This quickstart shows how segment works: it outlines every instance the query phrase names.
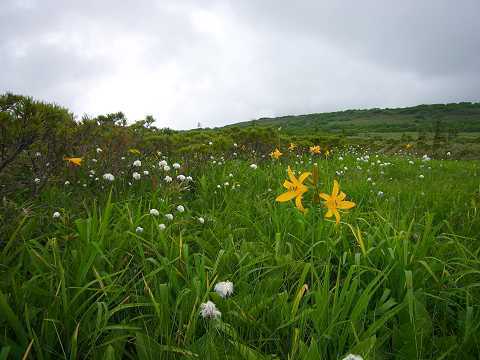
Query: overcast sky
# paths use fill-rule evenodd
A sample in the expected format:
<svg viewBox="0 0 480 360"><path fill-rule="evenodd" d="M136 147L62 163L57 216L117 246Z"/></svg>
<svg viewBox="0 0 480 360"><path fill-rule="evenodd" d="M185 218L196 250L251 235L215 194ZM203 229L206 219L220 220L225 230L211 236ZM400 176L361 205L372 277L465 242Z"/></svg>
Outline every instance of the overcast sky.
<svg viewBox="0 0 480 360"><path fill-rule="evenodd" d="M9 91L64 105L79 116L123 111L131 122L151 113L157 121L156 126L178 129L195 128L198 122L211 127L261 117L341 110L350 108L393 107L421 104L480 100L480 0L375 0L326 1L236 0L229 1L201 0L192 1L114 0L0 0L0 93Z"/></svg>

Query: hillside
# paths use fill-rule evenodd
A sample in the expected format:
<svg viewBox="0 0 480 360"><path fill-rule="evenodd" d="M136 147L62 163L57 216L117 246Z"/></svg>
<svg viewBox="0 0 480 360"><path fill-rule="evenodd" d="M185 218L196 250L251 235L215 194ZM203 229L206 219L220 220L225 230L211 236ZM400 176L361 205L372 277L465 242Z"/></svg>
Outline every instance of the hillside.
<svg viewBox="0 0 480 360"><path fill-rule="evenodd" d="M355 135L367 133L397 133L420 132L435 132L437 128L440 132L455 133L471 133L480 132L480 103L463 102L459 103L424 105L403 108L383 109L378 108L363 110L350 110L334 112L299 115L291 115L273 118L266 118L238 123L230 126L245 126L252 125L281 127L283 132L297 135L318 132L343 133L347 135Z"/></svg>

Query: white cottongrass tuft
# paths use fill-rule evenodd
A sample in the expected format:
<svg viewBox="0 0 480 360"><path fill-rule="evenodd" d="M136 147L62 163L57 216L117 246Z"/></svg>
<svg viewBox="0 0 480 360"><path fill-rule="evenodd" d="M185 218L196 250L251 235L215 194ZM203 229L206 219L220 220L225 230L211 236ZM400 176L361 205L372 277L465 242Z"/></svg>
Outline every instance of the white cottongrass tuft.
<svg viewBox="0 0 480 360"><path fill-rule="evenodd" d="M377 196L379 197L383 197L384 196L384 192L380 191L378 191Z"/></svg>
<svg viewBox="0 0 480 360"><path fill-rule="evenodd" d="M186 179L187 178L183 175L181 174L177 176L177 180L181 181L185 181Z"/></svg>
<svg viewBox="0 0 480 360"><path fill-rule="evenodd" d="M136 160L133 162L133 166L137 167L141 167L142 164L140 160Z"/></svg>
<svg viewBox="0 0 480 360"><path fill-rule="evenodd" d="M255 164L251 164L250 167L250 168L254 170L258 168L259 167Z"/></svg>
<svg viewBox="0 0 480 360"><path fill-rule="evenodd" d="M343 360L363 360L363 357L359 355L349 354L342 359Z"/></svg>
<svg viewBox="0 0 480 360"><path fill-rule="evenodd" d="M159 225L159 230L161 231L165 230L166 226L166 225L162 223L160 224Z"/></svg>
<svg viewBox="0 0 480 360"><path fill-rule="evenodd" d="M234 289L233 284L233 283L229 281L224 281L226 282L220 282L215 285L214 290L217 294L218 294L223 298L225 298L233 294Z"/></svg>
<svg viewBox="0 0 480 360"><path fill-rule="evenodd" d="M159 211L156 209L152 208L149 213L151 214L149 215L155 216L159 216Z"/></svg>
<svg viewBox="0 0 480 360"><path fill-rule="evenodd" d="M198 221L200 224L204 224L205 223L205 219L202 217L198 217Z"/></svg>
<svg viewBox="0 0 480 360"><path fill-rule="evenodd" d="M103 152L103 150L101 148L97 147L96 152L99 153Z"/></svg>
<svg viewBox="0 0 480 360"><path fill-rule="evenodd" d="M186 180L190 182L194 180L193 179L191 176L187 176L186 179Z"/></svg>
<svg viewBox="0 0 480 360"><path fill-rule="evenodd" d="M143 170L143 174L146 176L150 175L149 174L149 171L145 170L144 172Z"/></svg>
<svg viewBox="0 0 480 360"><path fill-rule="evenodd" d="M178 169L182 166L178 163L175 163L172 165L174 169Z"/></svg>
<svg viewBox="0 0 480 360"><path fill-rule="evenodd" d="M419 177L420 179L424 179L424 175L422 174L420 174Z"/></svg>
<svg viewBox="0 0 480 360"><path fill-rule="evenodd" d="M173 216L171 213L169 213L165 215L165 218L170 221L172 221L174 217Z"/></svg>
<svg viewBox="0 0 480 360"><path fill-rule="evenodd" d="M102 176L104 180L111 181L111 182L115 180L115 179L114 175L110 173L107 173Z"/></svg>
<svg viewBox="0 0 480 360"><path fill-rule="evenodd" d="M164 167L168 165L167 161L166 160L162 160L158 163L159 167Z"/></svg>
<svg viewBox="0 0 480 360"><path fill-rule="evenodd" d="M179 204L176 208L177 211L183 213L185 210L184 206L180 205Z"/></svg>
<svg viewBox="0 0 480 360"><path fill-rule="evenodd" d="M137 232L135 233L142 233L144 230L142 227L138 226L135 231Z"/></svg>
<svg viewBox="0 0 480 360"><path fill-rule="evenodd" d="M34 182L38 184L39 182L40 184L41 180L40 178L36 178L35 177Z"/></svg>
<svg viewBox="0 0 480 360"><path fill-rule="evenodd" d="M167 182L168 183L172 182L173 179L171 179L173 178L167 175L164 179L166 183Z"/></svg>
<svg viewBox="0 0 480 360"><path fill-rule="evenodd" d="M167 172L170 171L170 166L166 165L164 167L163 165L163 170Z"/></svg>
<svg viewBox="0 0 480 360"><path fill-rule="evenodd" d="M221 317L221 312L217 309L215 304L211 301L207 301L206 303L202 303L200 306L200 315L205 319L216 319L220 317Z"/></svg>
<svg viewBox="0 0 480 360"><path fill-rule="evenodd" d="M140 180L141 176L139 173L135 172L132 174L133 179L138 180Z"/></svg>
<svg viewBox="0 0 480 360"><path fill-rule="evenodd" d="M61 214L60 216L60 213L57 211L53 213L53 218L55 219L56 218L60 218Z"/></svg>
<svg viewBox="0 0 480 360"><path fill-rule="evenodd" d="M70 185L70 183L67 179L67 181L65 181L64 185L66 185L66 186Z"/></svg>

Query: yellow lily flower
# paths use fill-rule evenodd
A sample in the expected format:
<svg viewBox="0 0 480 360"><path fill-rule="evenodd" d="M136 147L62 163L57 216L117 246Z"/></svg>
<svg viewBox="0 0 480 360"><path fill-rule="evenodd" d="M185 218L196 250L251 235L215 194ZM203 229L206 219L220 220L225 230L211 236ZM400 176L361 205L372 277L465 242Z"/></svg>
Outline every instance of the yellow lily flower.
<svg viewBox="0 0 480 360"><path fill-rule="evenodd" d="M273 152L270 153L270 156L273 158L277 159L277 160L283 155L277 147Z"/></svg>
<svg viewBox="0 0 480 360"><path fill-rule="evenodd" d="M326 150L325 151L325 157L328 157L330 154L331 153L329 149L328 149Z"/></svg>
<svg viewBox="0 0 480 360"><path fill-rule="evenodd" d="M410 143L407 143L405 146L405 147L407 150L413 147L414 146Z"/></svg>
<svg viewBox="0 0 480 360"><path fill-rule="evenodd" d="M325 206L329 209L325 215L326 218L331 218L329 217L335 216L337 225L340 221L340 214L338 210L347 210L352 208L357 205L353 202L344 200L346 197L346 193L340 192L340 188L338 183L335 179L331 196L322 192L318 195L325 200Z"/></svg>
<svg viewBox="0 0 480 360"><path fill-rule="evenodd" d="M321 150L319 145L315 145L317 146L311 146L309 149L312 154L320 154Z"/></svg>
<svg viewBox="0 0 480 360"><path fill-rule="evenodd" d="M298 146L296 144L292 143L291 142L288 148L291 152L292 151Z"/></svg>
<svg viewBox="0 0 480 360"><path fill-rule="evenodd" d="M64 160L71 164L75 165L76 166L81 166L82 158L76 157L64 157Z"/></svg>
<svg viewBox="0 0 480 360"><path fill-rule="evenodd" d="M312 174L309 172L305 172L300 175L298 180L293 173L289 165L288 170L288 174L290 181L285 179L283 185L288 191L278 196L276 199L277 202L284 202L289 201L295 198L295 204L298 210L305 213L306 209L303 207L302 200L302 195L308 191L308 187L302 183Z"/></svg>

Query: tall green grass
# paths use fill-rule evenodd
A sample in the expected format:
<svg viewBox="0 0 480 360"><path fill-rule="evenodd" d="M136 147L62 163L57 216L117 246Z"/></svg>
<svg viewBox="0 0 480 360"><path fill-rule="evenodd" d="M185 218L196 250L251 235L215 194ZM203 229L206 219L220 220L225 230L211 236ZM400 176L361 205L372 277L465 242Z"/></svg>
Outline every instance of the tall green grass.
<svg viewBox="0 0 480 360"><path fill-rule="evenodd" d="M188 190L177 183L152 185L151 176L161 177L159 170L145 164L151 174L134 183L128 173L111 183L90 181L84 173L68 188L61 179L47 187L38 199L11 198L4 201L0 255L0 359L14 358L173 359L187 358L210 359L339 359L351 352L369 359L477 359L480 353L480 236L478 162L438 161L408 163L408 158L372 155L368 164L357 160L353 151L326 161L319 158L285 156L278 161L255 158L229 159L218 165L211 161L195 164L187 170L195 178ZM357 207L343 214L341 225L324 219L325 208L311 203L311 192L305 196L306 216L297 211L291 203L275 203L275 197L282 192L288 164L298 171L310 170L314 161L319 165L321 190L330 192L334 177ZM212 300L222 313L221 320L204 319L199 315L200 303ZM231 280L235 287L233 296L223 299L212 289L217 281ZM151 208L160 210L160 217L148 215ZM179 203L186 207L184 214L174 210ZM162 217L167 213L175 214L171 222ZM54 211L61 211L60 219L51 218ZM248 167L253 161L260 166L255 170ZM145 230L139 234L135 230L139 225ZM376 160L393 164L380 166ZM167 226L163 231L158 228L161 222ZM345 168L343 176L334 173ZM203 225L197 217L206 218Z"/></svg>

